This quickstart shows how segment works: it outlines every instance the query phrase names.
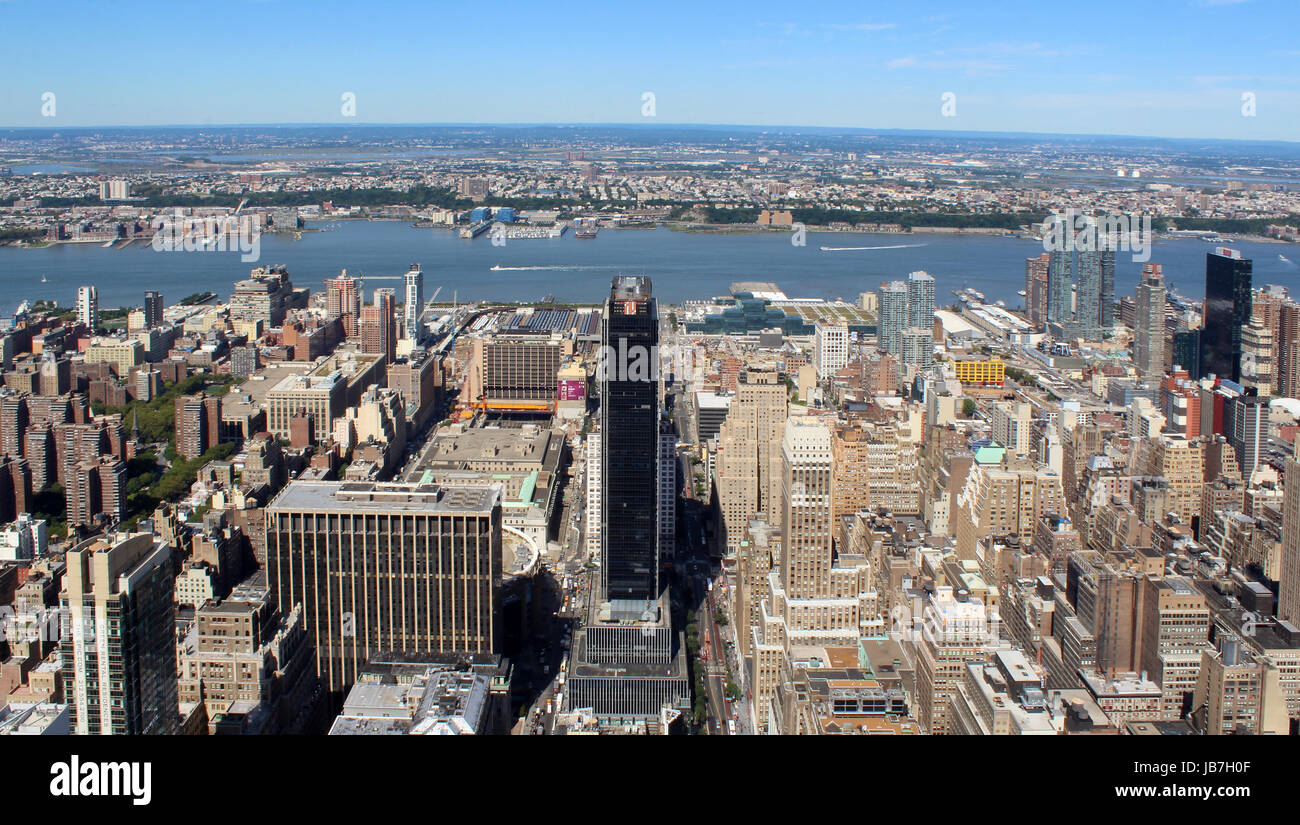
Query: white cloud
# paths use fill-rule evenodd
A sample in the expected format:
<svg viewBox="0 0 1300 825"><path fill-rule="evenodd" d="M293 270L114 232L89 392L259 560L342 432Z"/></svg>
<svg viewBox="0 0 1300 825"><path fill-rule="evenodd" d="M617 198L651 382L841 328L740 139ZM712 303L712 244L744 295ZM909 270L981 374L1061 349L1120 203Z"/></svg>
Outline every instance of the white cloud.
<svg viewBox="0 0 1300 825"><path fill-rule="evenodd" d="M857 23L853 24L826 24L825 27L833 30L848 31L861 31L866 32L888 30L897 28L897 23Z"/></svg>
<svg viewBox="0 0 1300 825"><path fill-rule="evenodd" d="M885 65L890 69L910 68L931 70L950 71L963 71L969 74L978 73L994 73L1006 71L1011 67L1003 63L985 60L959 59L942 59L922 58L912 55L891 60Z"/></svg>

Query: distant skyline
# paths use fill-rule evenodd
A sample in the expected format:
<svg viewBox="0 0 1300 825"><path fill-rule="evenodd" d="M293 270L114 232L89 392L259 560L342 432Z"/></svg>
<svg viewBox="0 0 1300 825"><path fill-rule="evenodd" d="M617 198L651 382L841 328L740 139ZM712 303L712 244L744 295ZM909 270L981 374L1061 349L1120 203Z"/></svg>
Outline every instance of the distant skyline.
<svg viewBox="0 0 1300 825"><path fill-rule="evenodd" d="M452 5L393 2L357 7L335 2L233 0L221 5L64 3L55 7L30 0L0 1L0 127L81 127L264 124L690 124L1113 135L1212 139L1300 141L1300 49L1293 39L1300 13L1293 0L1182 0L1142 5L1102 0L1077 9L1014 0L992 5L924 0L903 4L828 2L817 4L663 2L626 8L609 3ZM355 117L344 116L344 93L355 94ZM653 93L653 117L646 117L646 92ZM47 92L54 93L54 118L41 115L49 110Z"/></svg>

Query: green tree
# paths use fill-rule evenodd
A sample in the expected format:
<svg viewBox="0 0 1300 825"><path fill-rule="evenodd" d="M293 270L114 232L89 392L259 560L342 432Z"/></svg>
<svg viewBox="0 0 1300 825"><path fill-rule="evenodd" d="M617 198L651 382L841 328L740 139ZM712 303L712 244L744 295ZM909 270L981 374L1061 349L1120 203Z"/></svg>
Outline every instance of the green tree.
<svg viewBox="0 0 1300 825"><path fill-rule="evenodd" d="M164 392L149 401L132 401L121 407L109 407L101 403L92 404L92 409L97 415L108 414L121 414L124 427L130 428L136 420L140 429L141 439L144 443L171 442L174 438L175 398L204 391L212 395L223 395L228 392L231 386L239 381L237 377L203 372L194 374L167 386Z"/></svg>
<svg viewBox="0 0 1300 825"><path fill-rule="evenodd" d="M47 524L47 531L50 538L62 538L66 536L68 531L66 519L67 512L65 491L62 484L55 482L34 495L32 505L32 513L35 518L45 520Z"/></svg>

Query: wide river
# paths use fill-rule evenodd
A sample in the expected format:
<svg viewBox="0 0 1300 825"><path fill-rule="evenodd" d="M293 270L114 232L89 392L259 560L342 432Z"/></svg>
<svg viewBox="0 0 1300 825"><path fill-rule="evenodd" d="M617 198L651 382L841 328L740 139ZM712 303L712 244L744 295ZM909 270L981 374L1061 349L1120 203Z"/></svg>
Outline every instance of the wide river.
<svg viewBox="0 0 1300 825"><path fill-rule="evenodd" d="M369 278L365 289L397 287L400 295L401 280L381 280L379 276L400 276L414 262L424 270L426 297L441 286L438 300L537 300L550 293L558 301L600 301L613 274L650 275L656 295L666 303L725 294L733 281L776 282L789 296L855 299L859 293L923 268L936 278L936 299L942 305L953 301L949 290L972 287L1014 309L1022 305L1025 259L1043 252L1040 242L1028 239L980 235L807 233L805 246L794 246L788 233L721 234L676 232L667 229L603 230L595 240L578 240L571 231L557 239L520 239L493 246L487 233L470 242L445 229L418 229L403 221L354 221L322 222L296 240L291 236L263 235L258 263L242 263L238 252L159 252L140 242L118 250L95 244L66 244L40 249L0 248L0 313L10 314L21 300L54 299L61 305L73 304L78 285L95 284L103 308L142 304L144 291L158 288L169 303L201 290L229 296L233 283L258 264L285 264L295 285L321 290L324 279L344 270ZM1150 259L1163 265L1166 279L1185 296L1199 298L1204 294L1205 255L1215 247L1194 238L1155 243ZM1281 284L1300 294L1300 250L1290 244L1240 242L1232 245L1254 261L1254 285ZM1116 295L1132 295L1142 266L1123 250L1117 254ZM822 247L877 247L822 251Z"/></svg>

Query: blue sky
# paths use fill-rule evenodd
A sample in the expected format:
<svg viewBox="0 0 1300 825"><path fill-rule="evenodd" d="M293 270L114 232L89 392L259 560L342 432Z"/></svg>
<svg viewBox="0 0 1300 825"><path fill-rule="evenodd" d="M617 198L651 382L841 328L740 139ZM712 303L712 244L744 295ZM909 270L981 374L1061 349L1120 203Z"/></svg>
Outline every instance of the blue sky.
<svg viewBox="0 0 1300 825"><path fill-rule="evenodd" d="M1201 0L1057 2L762 2L509 2L294 2L290 0L224 0L218 3L0 1L0 127L249 123L642 122L642 93L654 92L656 122L1130 134L1182 137L1300 140L1300 3L1295 0ZM41 116L43 93L55 92L55 118ZM356 95L356 118L340 112L343 92ZM941 115L945 92L955 95L955 118ZM1255 117L1242 116L1245 92L1254 94Z"/></svg>

